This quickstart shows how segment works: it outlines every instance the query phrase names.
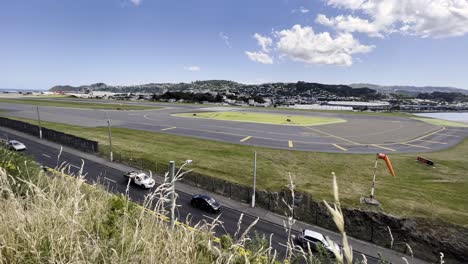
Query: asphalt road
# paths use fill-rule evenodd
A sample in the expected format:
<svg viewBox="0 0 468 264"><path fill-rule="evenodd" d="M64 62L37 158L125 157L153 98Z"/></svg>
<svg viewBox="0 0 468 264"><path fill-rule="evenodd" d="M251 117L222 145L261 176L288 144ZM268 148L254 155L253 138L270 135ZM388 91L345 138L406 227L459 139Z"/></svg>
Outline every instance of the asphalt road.
<svg viewBox="0 0 468 264"><path fill-rule="evenodd" d="M107 118L111 119L112 126L193 137L245 145L295 150L343 153L374 153L378 152L397 153L415 153L435 151L447 148L458 143L468 135L468 128L450 128L440 127L416 120L404 117L373 116L336 113L329 113L281 110L269 111L263 109L216 107L208 107L203 105L161 104L156 103L152 106L161 106L165 108L154 110L130 111L77 109L50 107L40 107L41 119L47 121L90 127L107 126ZM229 121L202 119L198 118L176 117L171 114L191 112L203 112L206 111L235 111L264 112L291 115L303 115L341 118L348 121L343 123L315 126L288 126ZM37 119L36 106L0 103L0 110L7 111L8 115L32 119Z"/></svg>
<svg viewBox="0 0 468 264"><path fill-rule="evenodd" d="M68 166L69 173L77 174L83 162L83 174L89 183L98 183L104 185L107 190L114 193L125 193L128 181L122 176L124 172L71 154L63 151L59 156L59 150L47 145L46 140L41 144L16 135L1 131L0 133L3 138L7 137L11 139L16 139L24 143L29 148L23 153L33 157L37 162L50 167L54 167L65 162ZM188 218L191 225L201 222L211 223L218 215L208 213L194 208L190 206L191 195L177 190L178 199L177 218L183 222ZM264 234L268 239L272 233L272 247L278 252L280 257L284 257L285 253L285 244L287 240L287 235L283 227L261 219L257 223L248 234L252 235L254 231L261 235ZM216 235L229 234L232 236L236 233L239 219L242 213L234 209L224 206L219 218L220 224L215 230ZM132 184L129 189L129 197L134 201L140 204L144 202L145 196L150 192ZM241 228L243 232L256 218L244 213ZM377 259L371 256L367 256L368 263L377 263ZM361 253L355 251L355 259L362 259ZM297 231L293 231L293 235L297 235ZM332 237L336 242L338 240ZM310 229L315 230L311 226ZM378 252L378 248L374 248Z"/></svg>

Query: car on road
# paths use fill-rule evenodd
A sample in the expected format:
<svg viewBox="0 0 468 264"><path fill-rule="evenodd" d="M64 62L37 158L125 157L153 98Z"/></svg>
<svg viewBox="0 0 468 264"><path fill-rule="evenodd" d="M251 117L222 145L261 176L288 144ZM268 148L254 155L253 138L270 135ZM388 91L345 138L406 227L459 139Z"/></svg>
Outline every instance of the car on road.
<svg viewBox="0 0 468 264"><path fill-rule="evenodd" d="M154 187L155 186L155 182L153 178L151 178L148 174L141 172L132 171L125 174L124 173L124 177L126 177L130 179L130 181L141 187L148 189L150 189Z"/></svg>
<svg viewBox="0 0 468 264"><path fill-rule="evenodd" d="M334 256L333 252L334 248L339 250L339 246L335 243L332 241L326 239L324 235L318 232L306 229L305 229L297 236L296 241L296 243L305 250L308 250L308 246L310 246L311 250L314 251L318 251L319 246L320 247L327 251L331 256Z"/></svg>
<svg viewBox="0 0 468 264"><path fill-rule="evenodd" d="M191 203L192 206L212 213L219 213L221 209L221 206L216 200L209 196L204 194L197 194L192 196Z"/></svg>
<svg viewBox="0 0 468 264"><path fill-rule="evenodd" d="M16 140L12 140L6 141L8 140L2 140L1 143L6 147L11 150L18 151L23 151L27 149L25 145L22 143Z"/></svg>

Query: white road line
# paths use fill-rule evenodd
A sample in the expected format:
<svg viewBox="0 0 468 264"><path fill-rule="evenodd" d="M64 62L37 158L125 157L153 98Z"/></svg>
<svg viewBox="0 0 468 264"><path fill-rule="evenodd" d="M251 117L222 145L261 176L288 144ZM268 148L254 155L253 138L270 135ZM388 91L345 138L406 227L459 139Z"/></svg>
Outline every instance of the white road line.
<svg viewBox="0 0 468 264"><path fill-rule="evenodd" d="M430 147L420 146L421 145L416 145L405 143L400 143L398 144L414 147L427 149L431 149Z"/></svg>
<svg viewBox="0 0 468 264"><path fill-rule="evenodd" d="M293 148L294 146L293 141L289 140L288 142L288 146L289 148Z"/></svg>
<svg viewBox="0 0 468 264"><path fill-rule="evenodd" d="M202 216L211 220L214 221L217 219L203 214ZM219 220L219 219L216 221L222 224L224 224L224 222Z"/></svg>
<svg viewBox="0 0 468 264"><path fill-rule="evenodd" d="M174 129L177 127L171 127L167 128L161 129L161 131L165 131Z"/></svg>
<svg viewBox="0 0 468 264"><path fill-rule="evenodd" d="M50 158L52 157L46 154L41 154L44 156L48 158Z"/></svg>
<svg viewBox="0 0 468 264"><path fill-rule="evenodd" d="M81 169L81 167L76 166L72 164L69 164L70 166L78 169Z"/></svg>
<svg viewBox="0 0 468 264"><path fill-rule="evenodd" d="M432 143L437 144L446 144L448 143L436 141L426 140L418 140L420 141Z"/></svg>
<svg viewBox="0 0 468 264"><path fill-rule="evenodd" d="M108 178L106 177L103 178L105 179L112 182L116 183L116 181Z"/></svg>

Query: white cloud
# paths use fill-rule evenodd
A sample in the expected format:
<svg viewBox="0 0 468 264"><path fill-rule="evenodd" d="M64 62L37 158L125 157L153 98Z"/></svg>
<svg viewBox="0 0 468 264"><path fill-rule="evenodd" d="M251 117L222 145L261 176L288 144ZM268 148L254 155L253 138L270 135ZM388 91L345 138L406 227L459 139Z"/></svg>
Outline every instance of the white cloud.
<svg viewBox="0 0 468 264"><path fill-rule="evenodd" d="M231 45L229 36L223 32L221 32L220 31L219 36L223 41L224 39L224 41L227 47L228 46L230 48L232 48L232 45Z"/></svg>
<svg viewBox="0 0 468 264"><path fill-rule="evenodd" d="M264 64L273 64L273 59L267 54L263 52L253 52L245 51L245 53L248 57L250 60Z"/></svg>
<svg viewBox="0 0 468 264"><path fill-rule="evenodd" d="M196 72L200 71L201 69L201 67L197 66L186 66L188 67L184 67L184 69L189 71Z"/></svg>
<svg viewBox="0 0 468 264"><path fill-rule="evenodd" d="M276 44L276 49L282 57L286 57L294 61L299 61L311 64L323 64L349 66L353 64L352 55L358 53L367 53L372 51L376 47L372 46L361 45L358 40L348 33L341 33L335 39L327 32L319 33L315 33L311 27L295 25L290 29L279 31L274 33L278 40Z"/></svg>
<svg viewBox="0 0 468 264"><path fill-rule="evenodd" d="M293 8L292 13L300 13L305 14L309 12L309 9L306 8L302 6L301 5L298 9L294 9Z"/></svg>
<svg viewBox="0 0 468 264"><path fill-rule="evenodd" d="M317 22L334 28L338 31L345 32L358 32L365 33L373 37L397 32L403 34L407 34L416 36L438 38L460 36L465 35L468 31L468 1L464 0L406 0L402 1L390 0L325 0L328 5L340 8L349 9L355 14L361 15L363 17L349 16L338 16L333 18L329 18L319 15L316 20Z"/></svg>
<svg viewBox="0 0 468 264"><path fill-rule="evenodd" d="M142 0L130 0L133 4L137 6L141 4Z"/></svg>
<svg viewBox="0 0 468 264"><path fill-rule="evenodd" d="M272 39L268 37L265 37L257 33L255 33L253 37L257 40L258 45L261 46L261 47L264 52L268 52L270 51L270 47L272 44Z"/></svg>
<svg viewBox="0 0 468 264"><path fill-rule="evenodd" d="M341 15L333 18L329 18L322 14L319 14L314 22L327 26L332 27L339 31L353 33L351 32L356 32L365 33L373 37L383 37L383 35L379 32L380 30L376 25L372 23L367 20L356 17L350 15L346 16Z"/></svg>

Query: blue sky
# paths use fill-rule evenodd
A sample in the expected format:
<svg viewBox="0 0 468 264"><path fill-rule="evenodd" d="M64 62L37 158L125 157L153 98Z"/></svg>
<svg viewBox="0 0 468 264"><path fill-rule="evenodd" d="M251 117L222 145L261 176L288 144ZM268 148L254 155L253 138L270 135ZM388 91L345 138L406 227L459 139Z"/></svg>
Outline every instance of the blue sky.
<svg viewBox="0 0 468 264"><path fill-rule="evenodd" d="M0 88L47 89L56 84L82 85L98 82L121 85L155 82L176 82L213 79L225 79L248 83L283 81L304 81L341 84L361 82L384 84L450 86L468 89L468 2L453 0L408 0L398 6L391 6L392 0L202 0L163 1L155 0L17 0L13 1L0 1ZM385 5L390 8L383 11L378 5Z"/></svg>

